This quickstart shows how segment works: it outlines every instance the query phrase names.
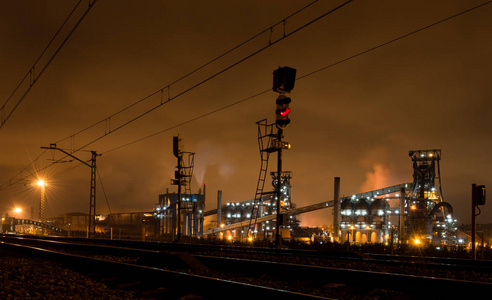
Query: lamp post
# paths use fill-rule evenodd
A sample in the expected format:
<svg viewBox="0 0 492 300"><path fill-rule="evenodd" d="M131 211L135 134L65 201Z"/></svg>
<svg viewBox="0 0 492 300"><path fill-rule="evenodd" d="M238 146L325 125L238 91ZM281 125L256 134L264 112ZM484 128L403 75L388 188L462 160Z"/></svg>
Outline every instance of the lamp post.
<svg viewBox="0 0 492 300"><path fill-rule="evenodd" d="M37 185L40 186L41 190L40 205L39 215L39 219L40 221L44 221L45 217L45 189L47 185L47 184L44 180L40 179L37 181Z"/></svg>
<svg viewBox="0 0 492 300"><path fill-rule="evenodd" d="M354 225L351 225L349 229L352 230L352 241L355 241L354 232L355 229ZM351 242L350 239L349 237L349 242Z"/></svg>
<svg viewBox="0 0 492 300"><path fill-rule="evenodd" d="M77 160L83 164L91 168L91 172L90 195L90 207L89 212L88 225L87 238L91 238L91 233L95 239L95 227L96 205L96 160L97 156L102 156L95 151L91 151L92 155L91 164L88 163L78 158L62 149L57 148L56 144L50 144L50 147L41 147L41 149L46 149L57 150Z"/></svg>

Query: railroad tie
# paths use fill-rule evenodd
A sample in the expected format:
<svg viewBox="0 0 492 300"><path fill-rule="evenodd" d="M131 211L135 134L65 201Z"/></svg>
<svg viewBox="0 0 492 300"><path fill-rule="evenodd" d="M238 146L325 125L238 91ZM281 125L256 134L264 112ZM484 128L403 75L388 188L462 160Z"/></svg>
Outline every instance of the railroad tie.
<svg viewBox="0 0 492 300"><path fill-rule="evenodd" d="M193 256L188 253L179 253L178 256L179 258L195 271L206 272L210 272L210 269L207 267Z"/></svg>

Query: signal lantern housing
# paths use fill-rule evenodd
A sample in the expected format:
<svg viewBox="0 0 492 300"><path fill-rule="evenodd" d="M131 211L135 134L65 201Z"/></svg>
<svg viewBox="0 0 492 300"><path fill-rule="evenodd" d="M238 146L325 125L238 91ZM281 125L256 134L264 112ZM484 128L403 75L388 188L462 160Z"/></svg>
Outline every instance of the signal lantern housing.
<svg viewBox="0 0 492 300"><path fill-rule="evenodd" d="M475 206L476 205L485 205L486 197L486 189L485 185L480 185L476 186L473 186L472 195L472 200Z"/></svg>
<svg viewBox="0 0 492 300"><path fill-rule="evenodd" d="M290 93L290 91L294 88L296 73L296 69L288 67L284 67L280 68L280 67L276 70L274 70L273 75L273 91L281 93Z"/></svg>
<svg viewBox="0 0 492 300"><path fill-rule="evenodd" d="M277 127L284 129L288 126L290 122L289 115L291 111L289 105L291 101L291 98L284 95L279 95L276 101L277 106L276 111L276 123Z"/></svg>

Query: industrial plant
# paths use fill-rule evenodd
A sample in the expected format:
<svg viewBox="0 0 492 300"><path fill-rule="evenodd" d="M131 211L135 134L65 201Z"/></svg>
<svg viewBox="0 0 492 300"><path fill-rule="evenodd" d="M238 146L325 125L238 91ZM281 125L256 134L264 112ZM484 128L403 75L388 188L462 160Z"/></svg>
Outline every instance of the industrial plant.
<svg viewBox="0 0 492 300"><path fill-rule="evenodd" d="M314 204L298 208L291 198L292 181L295 175L290 171L282 171L280 183L278 188L278 172L270 172L271 190L265 185L269 155L278 143L270 132L272 128L263 121L258 123L261 160L261 170L255 199L237 203L223 201L221 191L217 191L217 208L206 210L205 203L205 186L201 187L197 193L191 193L191 179L193 172L193 153L181 151L178 139L174 150L178 161L177 170L171 184L179 183L178 193L168 191L158 196L158 201L155 207L146 212L126 213L114 213L106 216L96 215L95 221L94 236L116 239L149 240L180 240L184 238L207 239L220 239L244 242L255 240L275 240L277 233L284 240L302 240L299 234L302 227L296 216L300 214L322 209L333 214L333 227L324 229L322 240L356 243L424 243L438 246L445 245L451 246L465 243L457 239L457 228L451 205L443 200L440 184L440 169L441 151L437 149L429 150L413 150L408 153L413 166L413 181L345 197L340 197L340 178L335 178L335 194L333 200ZM60 217L42 220L26 220L9 217L3 218L3 232L20 232L34 234L52 234L74 236L89 236L89 214L67 214Z"/></svg>
<svg viewBox="0 0 492 300"><path fill-rule="evenodd" d="M95 205L96 157L100 155L93 151L90 165L53 144L43 148L60 151L91 168L90 214L67 214L57 218L45 219L44 214L44 191L41 195L39 219L18 219L6 216L2 220L2 232L21 232L33 234L57 234L73 236L100 237L124 239L171 241L181 242L185 239L218 239L241 242L264 241L274 241L277 248L285 240L315 241L314 235L306 240L297 215L323 209L333 216L333 225L318 232L318 239L343 243L380 243L395 244L422 243L440 246L452 246L465 242L457 239L457 228L452 206L443 200L440 179L441 149L408 151L413 167L413 181L345 197L340 197L340 177L334 177L334 195L332 200L301 207L297 207L291 196L292 183L295 179L293 172L282 169L282 153L291 149L290 143L284 140L283 131L290 123L290 92L294 87L296 70L288 67L283 67L273 71L273 91L277 92L275 122L269 124L266 119L257 122L257 135L260 158L260 169L254 198L239 203L223 201L221 191L217 191L217 204L215 209L207 209L205 184L197 193L192 192L192 183L195 153L183 150L182 138L178 135L173 137L173 153L177 160L174 175L169 184L176 187L177 192L169 192L159 195L157 205L145 212L110 214L106 216L97 215ZM272 154L276 154L276 170L269 172ZM485 200L485 187L481 186L483 196Z"/></svg>

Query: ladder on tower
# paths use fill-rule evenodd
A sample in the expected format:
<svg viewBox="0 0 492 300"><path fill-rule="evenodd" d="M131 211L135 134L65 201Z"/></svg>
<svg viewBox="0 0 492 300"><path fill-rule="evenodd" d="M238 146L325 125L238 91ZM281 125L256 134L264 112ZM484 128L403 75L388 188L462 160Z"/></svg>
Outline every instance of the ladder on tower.
<svg viewBox="0 0 492 300"><path fill-rule="evenodd" d="M268 168L268 164L270 153L278 151L276 147L274 147L274 141L277 137L273 132L274 124L267 124L267 119L262 120L257 122L258 128L258 144L260 152L260 158L261 162L259 176L256 189L255 196L252 207L248 229L248 236L253 236L256 234L257 224L257 220L262 210L262 200L264 195L275 193L273 192L263 193Z"/></svg>
<svg viewBox="0 0 492 300"><path fill-rule="evenodd" d="M194 166L194 157L195 153L191 152L183 152L181 153L186 154L187 158L187 162L185 164L183 156L183 165L181 168L182 172L181 176L182 176L184 183L185 190L184 195L190 196L191 194L191 179L193 174Z"/></svg>
<svg viewBox="0 0 492 300"><path fill-rule="evenodd" d="M191 183L194 167L194 157L195 153L191 152L181 152L183 156L182 160L181 173L182 183L185 189L184 193L181 195L182 201L183 197L186 201L182 202L182 210L186 216L192 216L192 220L187 220L190 221L194 224L196 223L195 216L195 206L192 200ZM186 230L191 236L195 236L196 232L194 232L192 225L188 224Z"/></svg>

